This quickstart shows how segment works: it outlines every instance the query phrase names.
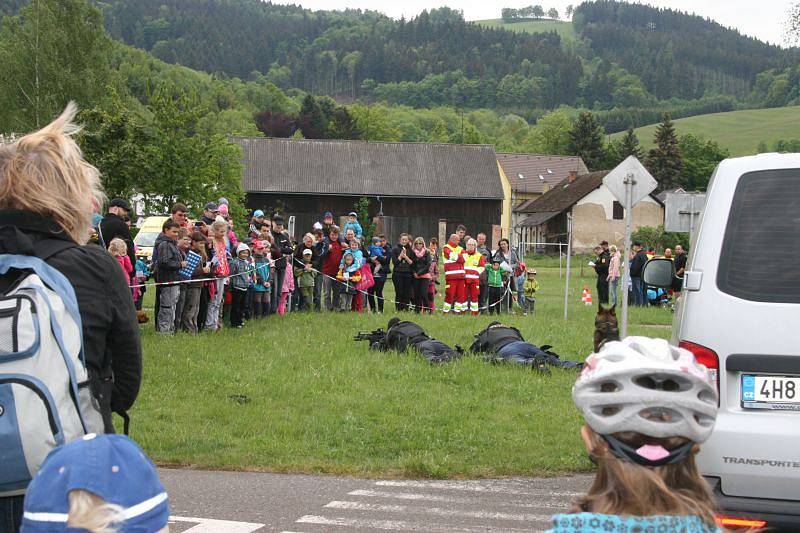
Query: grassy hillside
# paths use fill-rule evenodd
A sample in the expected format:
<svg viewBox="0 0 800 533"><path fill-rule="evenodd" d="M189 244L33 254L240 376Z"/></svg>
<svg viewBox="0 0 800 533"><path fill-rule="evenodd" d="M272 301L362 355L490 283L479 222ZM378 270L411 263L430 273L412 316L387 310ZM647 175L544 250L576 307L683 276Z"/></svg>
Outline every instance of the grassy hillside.
<svg viewBox="0 0 800 533"><path fill-rule="evenodd" d="M800 138L800 106L738 111L703 115L681 119L674 121L678 134L693 133L718 142L720 146L729 149L732 156L738 156L755 154L759 143L763 140L770 146L779 139ZM644 146L650 148L657 124L652 124L635 130L636 134ZM617 139L625 133L612 134L612 138Z"/></svg>
<svg viewBox="0 0 800 533"><path fill-rule="evenodd" d="M474 23L482 26L494 28L500 28L512 31L516 31L528 33L539 33L552 31L556 31L564 40L574 40L576 38L572 23L558 20L545 19L511 23L506 23L501 19L484 20L474 21Z"/></svg>

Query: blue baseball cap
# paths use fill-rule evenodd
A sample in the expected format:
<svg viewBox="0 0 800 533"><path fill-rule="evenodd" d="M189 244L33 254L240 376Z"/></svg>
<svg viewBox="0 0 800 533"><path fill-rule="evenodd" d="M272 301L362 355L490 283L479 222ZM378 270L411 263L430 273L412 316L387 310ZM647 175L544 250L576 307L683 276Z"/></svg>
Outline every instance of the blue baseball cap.
<svg viewBox="0 0 800 533"><path fill-rule="evenodd" d="M115 525L120 533L147 533L158 531L168 525L169 509L167 494L158 476L155 466L139 447L130 438L120 435L101 435L89 434L51 452L29 486L24 503L24 513L21 531L27 533L47 533L84 531L67 526L69 507L69 492L76 490L82 490L92 493L108 503L121 506L123 521Z"/></svg>
<svg viewBox="0 0 800 533"><path fill-rule="evenodd" d="M260 217L264 217L264 212L261 210L255 210L253 214L253 217L257 218Z"/></svg>

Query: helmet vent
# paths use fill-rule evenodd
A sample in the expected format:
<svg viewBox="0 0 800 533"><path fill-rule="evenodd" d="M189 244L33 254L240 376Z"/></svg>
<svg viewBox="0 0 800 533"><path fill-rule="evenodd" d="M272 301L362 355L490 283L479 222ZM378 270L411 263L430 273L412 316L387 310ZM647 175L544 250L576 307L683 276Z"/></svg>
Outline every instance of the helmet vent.
<svg viewBox="0 0 800 533"><path fill-rule="evenodd" d="M660 407L654 407L641 410L638 415L647 420L652 422L673 423L681 421L683 418L679 412L668 408Z"/></svg>
<svg viewBox="0 0 800 533"><path fill-rule="evenodd" d="M650 390L655 390L667 392L683 392L691 389L691 383L680 379L673 375L667 376L662 376L653 374L636 377L633 382L640 387Z"/></svg>

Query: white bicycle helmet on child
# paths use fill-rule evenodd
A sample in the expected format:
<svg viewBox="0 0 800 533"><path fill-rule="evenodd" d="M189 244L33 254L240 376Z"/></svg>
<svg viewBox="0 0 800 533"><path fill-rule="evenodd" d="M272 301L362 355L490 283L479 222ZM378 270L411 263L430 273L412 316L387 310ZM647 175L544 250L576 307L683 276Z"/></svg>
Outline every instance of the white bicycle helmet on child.
<svg viewBox="0 0 800 533"><path fill-rule="evenodd" d="M701 443L708 439L713 429L718 405L718 392L708 370L697 362L689 351L669 345L666 340L643 337L628 337L624 340L605 344L601 351L587 358L585 365L572 390L573 401L583 415L588 426L606 440L615 456L647 466L658 466L679 462L687 455L695 443ZM687 438L688 442L672 450L667 450L659 445L646 445L636 449L612 436L624 432L632 432L659 439L678 437Z"/></svg>

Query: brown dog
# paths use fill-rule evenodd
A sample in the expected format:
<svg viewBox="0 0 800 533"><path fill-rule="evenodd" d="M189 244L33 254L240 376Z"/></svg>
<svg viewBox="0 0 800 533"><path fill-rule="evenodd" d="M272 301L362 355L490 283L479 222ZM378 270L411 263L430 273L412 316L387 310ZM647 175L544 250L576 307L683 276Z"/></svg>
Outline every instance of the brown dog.
<svg viewBox="0 0 800 533"><path fill-rule="evenodd" d="M147 314L142 310L137 310L136 315L137 313L137 320L139 324L143 324L148 322L149 318Z"/></svg>
<svg viewBox="0 0 800 533"><path fill-rule="evenodd" d="M594 347L594 352L597 353L604 344L609 341L620 341L618 322L615 312L615 306L609 308L605 308L601 305L599 305L597 314L595 318Z"/></svg>

